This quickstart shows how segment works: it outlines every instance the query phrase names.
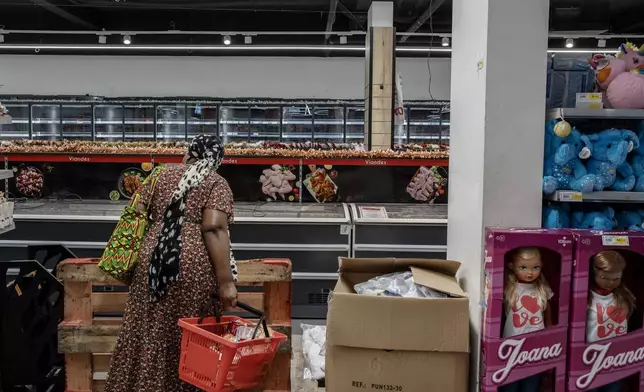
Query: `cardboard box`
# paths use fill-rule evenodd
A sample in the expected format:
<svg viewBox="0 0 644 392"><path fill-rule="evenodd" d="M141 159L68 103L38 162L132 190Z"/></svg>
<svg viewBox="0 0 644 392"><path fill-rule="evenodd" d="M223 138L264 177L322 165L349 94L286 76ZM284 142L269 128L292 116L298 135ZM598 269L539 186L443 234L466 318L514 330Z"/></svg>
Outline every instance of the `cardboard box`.
<svg viewBox="0 0 644 392"><path fill-rule="evenodd" d="M566 376L566 356L573 248L573 237L571 232L567 230L487 228L484 267L484 273L481 346L480 390L486 392L497 392L499 387L534 376L541 375L540 382L546 391L564 392ZM504 292L509 252L521 247L537 247L541 250L542 272L554 294L548 305L552 310L553 325L538 331L505 338L502 337L505 315Z"/></svg>
<svg viewBox="0 0 644 392"><path fill-rule="evenodd" d="M452 261L417 259L354 259L340 258L340 275L330 300L327 321L326 388L331 392L345 392L366 390L416 392L438 391L463 392L468 391L469 353L469 300L456 281L455 275L461 263ZM409 298L357 295L353 289L354 285L381 275L411 269L416 283L451 295L451 298Z"/></svg>
<svg viewBox="0 0 644 392"><path fill-rule="evenodd" d="M568 358L568 391L586 391L619 381L630 391L644 391L644 328L642 330L644 301L644 232L623 232L575 231L575 261L573 269L573 280ZM627 268L623 275L623 282L637 298L636 311L628 321L628 334L592 343L586 343L587 312L590 281L591 258L602 250L618 250L627 260Z"/></svg>

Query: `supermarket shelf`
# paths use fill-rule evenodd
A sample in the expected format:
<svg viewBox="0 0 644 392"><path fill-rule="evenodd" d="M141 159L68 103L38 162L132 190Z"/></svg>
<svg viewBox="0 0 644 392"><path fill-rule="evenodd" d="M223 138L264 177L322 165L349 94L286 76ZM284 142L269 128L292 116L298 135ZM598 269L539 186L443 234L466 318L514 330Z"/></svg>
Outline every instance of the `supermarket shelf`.
<svg viewBox="0 0 644 392"><path fill-rule="evenodd" d="M567 119L575 118L594 119L625 119L644 120L644 109L589 109L567 108L559 108L555 109L548 110L548 118L551 119L560 117Z"/></svg>
<svg viewBox="0 0 644 392"><path fill-rule="evenodd" d="M0 170L0 180L8 179L13 177L13 171L11 170Z"/></svg>
<svg viewBox="0 0 644 392"><path fill-rule="evenodd" d="M562 191L557 191L553 194L545 197L545 199L552 201L567 202L606 202L629 203L644 203L644 192L621 192L609 191L595 192L582 194L581 192L560 190Z"/></svg>

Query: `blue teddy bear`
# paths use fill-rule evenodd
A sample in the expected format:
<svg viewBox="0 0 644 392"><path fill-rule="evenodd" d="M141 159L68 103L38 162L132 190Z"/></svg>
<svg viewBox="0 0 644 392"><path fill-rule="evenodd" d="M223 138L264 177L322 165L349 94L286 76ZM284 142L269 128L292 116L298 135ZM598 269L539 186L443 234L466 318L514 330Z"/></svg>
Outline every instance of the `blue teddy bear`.
<svg viewBox="0 0 644 392"><path fill-rule="evenodd" d="M633 170L636 180L633 190L639 192L644 192L644 143L640 143L639 147L635 148L632 153L629 162ZM644 137L644 121L642 121L639 127L637 134L638 137L641 141Z"/></svg>
<svg viewBox="0 0 644 392"><path fill-rule="evenodd" d="M543 191L546 194L551 194L559 189L580 191L581 192L590 192L594 189L596 182L596 176L592 174L588 174L585 167L579 158L588 158L592 152L592 144L588 136L582 134L574 128L566 138L555 135L554 128L559 119L554 119L546 125Z"/></svg>
<svg viewBox="0 0 644 392"><path fill-rule="evenodd" d="M569 204L563 203L549 203L543 207L543 227L551 229L566 228L570 228L571 224L570 220L571 212Z"/></svg>
<svg viewBox="0 0 644 392"><path fill-rule="evenodd" d="M623 230L644 231L644 212L643 208L638 210L628 211L621 211L616 214L617 228Z"/></svg>
<svg viewBox="0 0 644 392"><path fill-rule="evenodd" d="M572 213L572 227L576 229L610 230L614 229L617 223L615 219L615 211L610 207L606 207L600 211L596 211L584 213L583 211L576 211Z"/></svg>
<svg viewBox="0 0 644 392"><path fill-rule="evenodd" d="M630 165L626 162L627 154L635 148L639 148L639 139L635 133L629 130L609 129L596 134L588 135L593 144L592 151L592 156L589 160L586 165L588 172L597 176L594 190L599 191L610 189L616 191L631 191L635 184L635 178L633 170Z"/></svg>

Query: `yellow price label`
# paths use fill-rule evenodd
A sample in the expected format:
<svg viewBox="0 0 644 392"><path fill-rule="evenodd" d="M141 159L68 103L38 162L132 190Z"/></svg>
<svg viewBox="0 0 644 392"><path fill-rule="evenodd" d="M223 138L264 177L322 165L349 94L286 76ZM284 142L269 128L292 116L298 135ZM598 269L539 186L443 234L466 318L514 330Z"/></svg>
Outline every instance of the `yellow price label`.
<svg viewBox="0 0 644 392"><path fill-rule="evenodd" d="M589 94L589 99L592 100L601 100L601 94L595 93L591 93L593 94Z"/></svg>
<svg viewBox="0 0 644 392"><path fill-rule="evenodd" d="M607 235L603 235L605 236L602 236L602 244L605 246L629 246L629 240L628 236Z"/></svg>

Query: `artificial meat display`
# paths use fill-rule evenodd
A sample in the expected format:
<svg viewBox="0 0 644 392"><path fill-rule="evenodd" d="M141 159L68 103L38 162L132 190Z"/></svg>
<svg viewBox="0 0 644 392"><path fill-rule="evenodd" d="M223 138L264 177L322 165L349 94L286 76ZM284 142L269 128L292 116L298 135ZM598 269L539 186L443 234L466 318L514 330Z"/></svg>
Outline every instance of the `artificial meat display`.
<svg viewBox="0 0 644 392"><path fill-rule="evenodd" d="M241 142L234 142L225 144L226 156L241 156L286 157L316 159L349 159L353 158L362 159L444 159L449 157L449 146L431 144L425 145L414 145L396 146L394 150L364 151L364 147L359 143L299 143L293 144L270 142L259 142L255 143ZM121 154L144 155L183 155L187 147L187 142L118 142L72 141L17 140L13 141L0 141L0 153L59 153L82 154Z"/></svg>
<svg viewBox="0 0 644 392"><path fill-rule="evenodd" d="M42 173L38 169L31 167L26 167L20 171L16 177L16 186L17 190L25 196L31 196L29 197L39 196L42 190L44 183L44 179Z"/></svg>
<svg viewBox="0 0 644 392"><path fill-rule="evenodd" d="M442 176L437 171L436 167L429 168L421 166L408 185L406 189L407 193L415 200L425 202L430 202L444 192L443 188L444 180Z"/></svg>
<svg viewBox="0 0 644 392"><path fill-rule="evenodd" d="M263 170L262 174L259 179L259 180L262 185L262 192L276 200L278 195L285 200L285 196L293 191L292 181L296 180L296 176L287 168L277 164L273 164L270 168Z"/></svg>

